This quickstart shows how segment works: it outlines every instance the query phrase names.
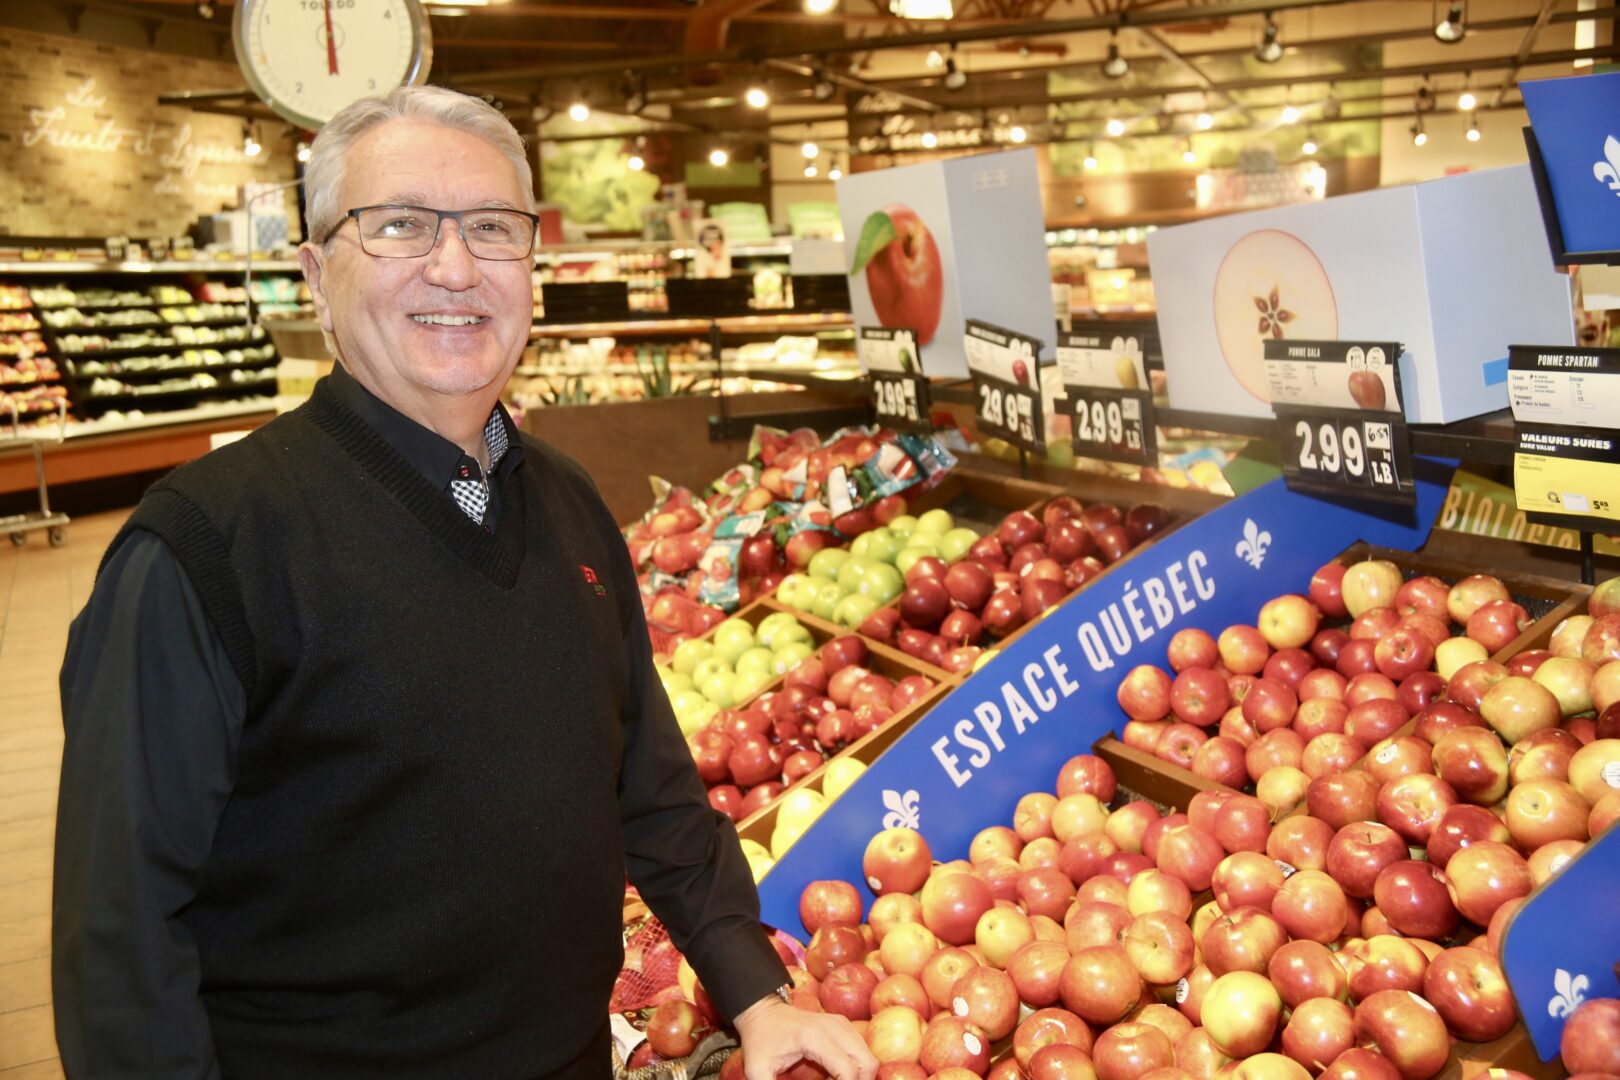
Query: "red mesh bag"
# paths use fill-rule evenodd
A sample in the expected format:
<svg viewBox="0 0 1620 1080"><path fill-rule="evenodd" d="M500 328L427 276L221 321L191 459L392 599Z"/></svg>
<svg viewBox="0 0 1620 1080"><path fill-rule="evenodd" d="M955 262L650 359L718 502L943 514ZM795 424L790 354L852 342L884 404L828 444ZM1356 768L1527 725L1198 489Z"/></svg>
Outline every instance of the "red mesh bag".
<svg viewBox="0 0 1620 1080"><path fill-rule="evenodd" d="M616 982L610 1004L610 1012L634 1011L656 1004L659 993L675 985L681 956L663 925L656 917L650 916L626 938L624 964Z"/></svg>

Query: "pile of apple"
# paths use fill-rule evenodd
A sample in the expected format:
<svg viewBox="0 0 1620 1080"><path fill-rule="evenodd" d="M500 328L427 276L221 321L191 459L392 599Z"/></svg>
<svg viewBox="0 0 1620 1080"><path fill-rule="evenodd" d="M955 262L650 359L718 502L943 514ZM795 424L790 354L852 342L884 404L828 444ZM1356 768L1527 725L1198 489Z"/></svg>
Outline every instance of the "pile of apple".
<svg viewBox="0 0 1620 1080"><path fill-rule="evenodd" d="M1001 640L1054 606L1167 524L1169 512L1157 504L1141 503L1124 513L1110 503L1083 504L1066 494L1049 501L1038 518L1027 510L1008 513L993 533L977 539L953 562L943 550L938 557L926 554L904 567L905 583L897 609L879 610L859 626L860 632L954 673L974 666L986 640Z"/></svg>
<svg viewBox="0 0 1620 1080"><path fill-rule="evenodd" d="M742 618L723 618L708 637L685 640L675 647L668 666L654 664L682 731L688 736L712 720L723 710L731 709L756 697L765 688L815 652L812 633L789 613L776 612L765 617L757 628Z"/></svg>
<svg viewBox="0 0 1620 1080"><path fill-rule="evenodd" d="M711 806L738 822L776 799L788 786L813 772L848 745L890 720L895 714L925 696L935 684L923 674L893 680L868 668L868 644L856 634L835 638L812 655L809 635L789 613L775 612L761 620L754 649L771 652L771 663L785 676L780 688L738 705L717 708L686 734L698 773L708 787ZM777 856L814 820L815 814L798 814L786 827L779 817L780 845L772 842ZM716 659L742 645L742 630L720 639L733 625L753 629L735 618L722 624L715 632ZM736 657L739 667L749 658L749 648ZM682 650L705 644L689 641Z"/></svg>
<svg viewBox="0 0 1620 1080"><path fill-rule="evenodd" d="M921 559L932 558L950 562L962 557L979 538L973 530L958 526L947 510L933 509L919 516L878 514L883 521L857 535L848 549L826 548L813 553L803 573L793 572L782 579L775 595L781 603L853 630L903 591L904 575ZM884 503L881 499L873 511L877 513Z"/></svg>

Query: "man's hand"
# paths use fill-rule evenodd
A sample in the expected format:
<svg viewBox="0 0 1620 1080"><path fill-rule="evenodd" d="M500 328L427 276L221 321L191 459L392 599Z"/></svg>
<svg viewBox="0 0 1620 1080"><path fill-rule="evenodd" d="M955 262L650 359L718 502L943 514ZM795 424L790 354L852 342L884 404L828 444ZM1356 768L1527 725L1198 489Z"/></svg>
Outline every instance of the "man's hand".
<svg viewBox="0 0 1620 1080"><path fill-rule="evenodd" d="M834 1014L819 1013L793 1008L773 995L762 999L736 1017L734 1023L742 1043L746 1080L772 1080L804 1059L817 1063L835 1080L875 1080L878 1064L847 1018Z"/></svg>

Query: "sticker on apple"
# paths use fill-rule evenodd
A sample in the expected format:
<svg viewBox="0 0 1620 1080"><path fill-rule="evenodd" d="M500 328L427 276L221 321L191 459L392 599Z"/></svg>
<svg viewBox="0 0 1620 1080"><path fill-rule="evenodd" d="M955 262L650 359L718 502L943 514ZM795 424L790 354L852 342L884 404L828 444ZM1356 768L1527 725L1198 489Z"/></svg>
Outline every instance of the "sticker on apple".
<svg viewBox="0 0 1620 1080"><path fill-rule="evenodd" d="M963 1037L963 1044L970 1054L976 1056L982 1052L982 1044L978 1037L971 1032L964 1032Z"/></svg>

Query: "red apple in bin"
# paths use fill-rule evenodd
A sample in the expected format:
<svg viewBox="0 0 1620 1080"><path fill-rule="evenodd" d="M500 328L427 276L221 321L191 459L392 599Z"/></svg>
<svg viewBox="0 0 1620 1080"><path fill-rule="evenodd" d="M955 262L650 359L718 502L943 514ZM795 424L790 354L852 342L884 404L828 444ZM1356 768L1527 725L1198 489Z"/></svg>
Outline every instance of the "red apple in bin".
<svg viewBox="0 0 1620 1080"><path fill-rule="evenodd" d="M740 812L743 796L739 788L731 784L721 784L709 789L708 796L711 807L733 821L739 821L742 816Z"/></svg>
<svg viewBox="0 0 1620 1080"><path fill-rule="evenodd" d="M983 627L994 637L1001 638L1008 636L1024 624L1026 619L1023 613L1022 601L1018 593L1011 590L1002 590L993 594L985 604L982 616Z"/></svg>
<svg viewBox="0 0 1620 1080"><path fill-rule="evenodd" d="M931 852L924 838L913 830L906 828L890 828L875 835L867 845L863 859L863 875L869 887L878 895L916 892L928 878L932 864Z"/></svg>
<svg viewBox="0 0 1620 1080"><path fill-rule="evenodd" d="M1220 659L1217 642L1211 635L1200 629L1188 628L1175 632L1167 647L1167 659L1172 669L1178 673L1196 667L1212 668Z"/></svg>
<svg viewBox="0 0 1620 1080"><path fill-rule="evenodd" d="M1375 1050L1357 1046L1350 1049L1341 1054L1321 1075L1326 1080L1402 1080L1401 1073L1382 1055ZM1494 1077L1493 1080L1513 1080L1509 1077Z"/></svg>
<svg viewBox="0 0 1620 1080"><path fill-rule="evenodd" d="M1428 860L1434 865L1446 870L1452 856L1469 845L1484 841L1506 844L1512 843L1511 834L1502 820L1484 807L1467 804L1459 804L1446 810L1430 836L1426 849Z"/></svg>
<svg viewBox="0 0 1620 1080"><path fill-rule="evenodd" d="M1036 618L1042 613L1058 605L1067 595L1069 590L1063 581L1056 581L1047 579L1026 580L1022 587L1020 609L1020 613L1024 621L1030 621Z"/></svg>
<svg viewBox="0 0 1620 1080"><path fill-rule="evenodd" d="M1451 900L1444 874L1430 864L1414 860L1402 860L1388 866L1380 874L1375 884L1374 899L1379 910L1397 932L1409 936L1440 940L1452 933L1458 926L1459 914Z"/></svg>
<svg viewBox="0 0 1620 1080"><path fill-rule="evenodd" d="M744 796L738 806L734 820L741 822L771 803L785 790L785 785L778 781L767 781L751 788Z"/></svg>
<svg viewBox="0 0 1620 1080"><path fill-rule="evenodd" d="M1093 1025L1110 1025L1120 1020L1137 1004L1142 992L1143 983L1125 948L1116 944L1084 948L1073 954L1066 965L1060 980L1060 996L1065 1008Z"/></svg>
<svg viewBox="0 0 1620 1080"><path fill-rule="evenodd" d="M1482 840L1470 844L1456 852L1446 864L1445 875L1454 905L1463 916L1479 926L1487 926L1495 911L1505 903L1529 894L1533 885L1530 866L1516 850L1504 843Z"/></svg>
<svg viewBox="0 0 1620 1080"><path fill-rule="evenodd" d="M1342 702L1348 681L1345 677L1329 667L1320 667L1309 672L1302 678L1295 689L1302 701L1323 698ZM1324 634L1320 631L1313 640L1313 651L1315 648L1315 642L1323 638ZM1341 635L1342 631L1332 631Z"/></svg>
<svg viewBox="0 0 1620 1080"><path fill-rule="evenodd" d="M1327 616L1333 618L1343 618L1349 614L1344 602L1342 592L1342 584L1346 569L1342 564L1331 562L1321 567L1313 574L1309 584L1308 593L1310 600Z"/></svg>
<svg viewBox="0 0 1620 1080"><path fill-rule="evenodd" d="M1046 525L1046 546L1051 557L1063 563L1069 563L1096 552L1096 544L1090 532L1080 522L1070 519L1062 519Z"/></svg>
<svg viewBox="0 0 1620 1080"><path fill-rule="evenodd" d="M1105 804L1112 799L1116 790L1116 780L1112 769L1106 761L1094 755L1084 754L1069 759L1059 771L1055 787L1057 795L1062 798L1072 794L1088 793L1093 795Z"/></svg>
<svg viewBox="0 0 1620 1080"><path fill-rule="evenodd" d="M1079 1017L1065 1009L1048 1007L1036 1010L1023 1020L1015 1030L1013 1038L1013 1055L1017 1063L1028 1071L1035 1055L1044 1048L1055 1045L1073 1048L1088 1056L1093 1046L1092 1032Z"/></svg>
<svg viewBox="0 0 1620 1080"><path fill-rule="evenodd" d="M851 1020L865 1020L871 1018L870 1000L879 980L875 972L863 962L850 962L835 967L822 982L819 988L818 997L824 1011L841 1015Z"/></svg>
<svg viewBox="0 0 1620 1080"><path fill-rule="evenodd" d="M1423 996L1435 1007L1450 1030L1461 1040L1479 1043L1490 1042L1506 1034L1517 1020L1514 1003L1505 975L1494 956L1480 948L1459 947L1445 950L1430 963L1424 981Z"/></svg>
<svg viewBox="0 0 1620 1080"><path fill-rule="evenodd" d="M1428 1080L1444 1068L1450 1054L1450 1040L1443 1020L1432 1004L1413 992L1400 990L1386 990L1374 994L1359 1004L1355 1010L1357 1042L1374 1046L1396 1068L1403 1080Z"/></svg>
<svg viewBox="0 0 1620 1080"><path fill-rule="evenodd" d="M1509 762L1507 749L1495 732L1485 728L1469 727L1448 732L1433 746L1432 757L1435 773L1453 788L1461 800L1484 806L1496 803L1506 795L1509 784Z"/></svg>
<svg viewBox="0 0 1620 1080"><path fill-rule="evenodd" d="M1562 1033L1560 1046L1563 1065L1572 1075L1589 1074L1620 1075L1620 1000L1609 998L1588 1000L1578 1007L1566 1022Z"/></svg>
<svg viewBox="0 0 1620 1080"><path fill-rule="evenodd" d="M931 343L937 330L944 298L944 271L935 238L915 210L902 204L892 204L869 216L861 231L864 239L868 234L888 238L882 246L870 253L864 266L856 265L850 274L864 271L867 289L880 325L915 329L919 347Z"/></svg>
<svg viewBox="0 0 1620 1080"><path fill-rule="evenodd" d="M1065 494L1056 496L1049 501L1042 511L1041 517L1042 523L1048 530L1059 521L1078 518L1083 512L1083 504L1073 496Z"/></svg>
<svg viewBox="0 0 1620 1080"><path fill-rule="evenodd" d="M1290 1008L1298 1008L1303 1002L1317 998L1345 1001L1348 991L1348 977L1337 955L1323 944L1307 940L1294 940L1276 950L1268 964L1267 975L1278 990L1284 1004Z"/></svg>
<svg viewBox="0 0 1620 1080"><path fill-rule="evenodd" d="M981 610L990 597L993 590L993 579L989 570L975 562L959 561L948 568L943 581L954 603L960 607L972 611Z"/></svg>
<svg viewBox="0 0 1620 1080"><path fill-rule="evenodd" d="M886 644L893 645L900 624L901 616L897 608L885 607L876 610L857 628L860 634Z"/></svg>
<svg viewBox="0 0 1620 1080"><path fill-rule="evenodd" d="M939 1013L930 1020L924 1032L918 1062L931 1077L953 1067L958 1067L982 1077L989 1068L990 1041L986 1033L968 1020L950 1013Z"/></svg>

